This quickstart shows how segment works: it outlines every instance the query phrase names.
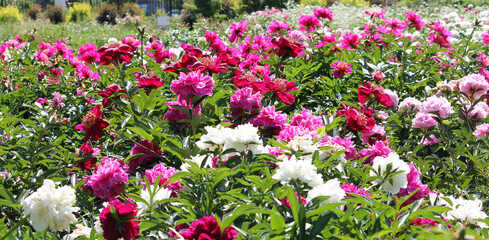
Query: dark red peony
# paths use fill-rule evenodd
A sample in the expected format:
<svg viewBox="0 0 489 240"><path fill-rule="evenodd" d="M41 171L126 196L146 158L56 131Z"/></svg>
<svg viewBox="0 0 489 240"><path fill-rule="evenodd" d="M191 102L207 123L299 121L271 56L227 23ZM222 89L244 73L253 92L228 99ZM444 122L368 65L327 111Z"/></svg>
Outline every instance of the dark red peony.
<svg viewBox="0 0 489 240"><path fill-rule="evenodd" d="M133 169L139 166L145 166L151 163L157 159L162 153L158 146L153 143L149 140L143 139L141 143L142 144L134 144L134 147L131 149L130 154L133 155L137 154L141 154L143 155L137 157L130 160L129 169Z"/></svg>
<svg viewBox="0 0 489 240"><path fill-rule="evenodd" d="M108 240L116 240L120 238L127 240L134 239L139 233L139 222L136 221L137 209L137 205L133 203L124 204L119 200L115 200L110 202L102 211L100 215L100 220L101 226L103 230L103 237Z"/></svg>
<svg viewBox="0 0 489 240"><path fill-rule="evenodd" d="M83 123L76 126L75 129L84 131L86 134L84 138L85 142L89 140L90 138L95 141L104 135L103 134L104 128L106 128L109 124L109 122L101 118L103 114L104 113L100 110L101 106L97 105L88 112L82 119Z"/></svg>
<svg viewBox="0 0 489 240"><path fill-rule="evenodd" d="M364 81L362 86L358 89L358 99L361 104L364 104L370 97L370 95L373 95L378 102L384 106L388 107L392 106L392 101L389 95L385 93L383 88L375 85L368 81Z"/></svg>
<svg viewBox="0 0 489 240"><path fill-rule="evenodd" d="M131 53L132 49L132 47L126 44L125 44L118 42L114 42L106 46L100 47L97 52L99 53L100 57L100 63L103 65L108 65L112 63L118 65L124 62L128 62L132 60L133 54Z"/></svg>
<svg viewBox="0 0 489 240"><path fill-rule="evenodd" d="M107 107L113 94L120 92L124 92L125 90L121 88L118 84L117 84L114 83L107 86L105 91L100 91L99 90L98 95L104 98L102 103L104 108ZM119 95L122 97L126 97L126 95Z"/></svg>
<svg viewBox="0 0 489 240"><path fill-rule="evenodd" d="M341 106L342 110L338 110L337 113L339 115L345 115L346 118L347 128L355 130L355 131L366 132L370 131L375 126L376 122L371 116L371 111L369 110L364 110L360 111L357 109L353 107L342 104Z"/></svg>
<svg viewBox="0 0 489 240"><path fill-rule="evenodd" d="M238 235L234 228L235 227L230 226L225 229L224 232L221 232L221 229L214 216L207 216L193 222L192 222L191 226L185 229L185 225L179 225L175 228L178 230L187 230L179 234L183 237L183 238L187 240L230 240L235 239ZM171 237L176 237L176 233L175 235L172 231L169 235Z"/></svg>
<svg viewBox="0 0 489 240"><path fill-rule="evenodd" d="M139 85L135 87L139 88L145 88L156 89L164 85L164 83L158 76L154 75L150 77L147 75L143 75L135 78L138 80L139 84Z"/></svg>

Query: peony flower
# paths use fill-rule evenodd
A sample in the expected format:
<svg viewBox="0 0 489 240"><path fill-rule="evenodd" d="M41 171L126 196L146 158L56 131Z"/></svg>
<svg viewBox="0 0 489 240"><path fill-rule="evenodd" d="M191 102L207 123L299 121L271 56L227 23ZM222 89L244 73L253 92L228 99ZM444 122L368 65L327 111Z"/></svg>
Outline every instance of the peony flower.
<svg viewBox="0 0 489 240"><path fill-rule="evenodd" d="M481 35L481 39L484 45L488 45L489 43L489 32L485 32L485 33Z"/></svg>
<svg viewBox="0 0 489 240"><path fill-rule="evenodd" d="M353 33L349 33L344 35L342 41L340 45L340 47L346 50L352 50L357 47L360 43L360 36L356 34Z"/></svg>
<svg viewBox="0 0 489 240"><path fill-rule="evenodd" d="M112 63L116 65L118 65L124 62L129 62L132 60L133 54L131 53L132 49L132 47L126 44L119 42L118 41L114 39L116 41L109 41L109 44L98 49L98 53L100 57L100 63L103 65L108 65Z"/></svg>
<svg viewBox="0 0 489 240"><path fill-rule="evenodd" d="M398 191L397 196L402 197L410 195L412 193L417 190L417 192L404 202L403 205L404 206L408 205L420 199L423 199L425 196L428 197L431 191L429 190L428 186L421 183L421 179L420 178L421 174L416 168L412 162L409 165L410 170L407 174L407 179L408 183L406 188L401 188L399 192Z"/></svg>
<svg viewBox="0 0 489 240"><path fill-rule="evenodd" d="M188 74L181 72L178 80L172 81L171 86L171 90L178 95L183 96L212 96L212 91L214 87L214 81L211 76L206 75L202 75L200 71L195 72L191 72Z"/></svg>
<svg viewBox="0 0 489 240"><path fill-rule="evenodd" d="M415 27L416 30L420 31L421 29L425 24L421 19L421 17L414 12L406 12L405 17L406 15L407 21L405 22L411 26Z"/></svg>
<svg viewBox="0 0 489 240"><path fill-rule="evenodd" d="M275 174L272 177L273 179L280 180L283 185L293 180L299 180L303 183L313 187L319 186L323 182L322 175L317 173L316 167L312 163L312 159L297 160L295 156L291 156L290 159L282 161L277 163L278 167Z"/></svg>
<svg viewBox="0 0 489 240"><path fill-rule="evenodd" d="M241 89L236 90L234 95L230 99L231 115L234 119L239 115L244 113L253 114L258 113L260 108L262 108L262 102L261 104L262 97L259 93L253 94L253 89L250 87L246 87Z"/></svg>
<svg viewBox="0 0 489 240"><path fill-rule="evenodd" d="M288 38L284 37L276 38L275 36L271 41L272 44L274 49L278 56L280 56L284 58L290 57L295 58L301 53L303 49L303 45L297 42L295 42Z"/></svg>
<svg viewBox="0 0 489 240"><path fill-rule="evenodd" d="M332 21L334 20L333 16L333 12L330 10L326 8L322 8L318 9L314 9L313 14L314 12L314 16L320 19L329 19L327 20Z"/></svg>
<svg viewBox="0 0 489 240"><path fill-rule="evenodd" d="M443 141L437 138L432 133L428 138L424 137L421 139L421 143L426 145L428 146L438 143L442 142Z"/></svg>
<svg viewBox="0 0 489 240"><path fill-rule="evenodd" d="M115 198L124 191L124 184L128 184L128 166L121 160L105 157L103 157L101 161L101 165L98 165L92 175L88 177L83 177L86 184L85 188L93 192L97 196L105 200L111 200Z"/></svg>
<svg viewBox="0 0 489 240"><path fill-rule="evenodd" d="M268 28L267 29L267 33L276 33L281 31L279 30L290 30L290 29L289 25L285 22L280 22L276 20L275 20L270 23Z"/></svg>
<svg viewBox="0 0 489 240"><path fill-rule="evenodd" d="M485 102L481 101L482 102L478 102L469 113L469 116L473 116L477 119L482 118L487 118L485 117L489 116L489 107ZM468 104L467 108L470 109L470 104Z"/></svg>
<svg viewBox="0 0 489 240"><path fill-rule="evenodd" d="M336 69L333 73L333 76L336 78L340 78L345 75L347 74L351 74L352 72L352 68L350 64L341 61L337 61L331 65L331 68Z"/></svg>
<svg viewBox="0 0 489 240"><path fill-rule="evenodd" d="M372 73L372 78L377 81L380 82L385 78L385 74L383 72L379 71L375 71L373 72Z"/></svg>
<svg viewBox="0 0 489 240"><path fill-rule="evenodd" d="M341 202L342 199L346 197L346 192L342 189L340 185L341 183L338 179L334 178L336 179L331 179L329 180L325 183L319 185L313 188L308 192L307 199L308 202L312 201L315 198L319 196L325 196L330 197L326 200L321 202L320 205L321 206L325 204L332 203Z"/></svg>
<svg viewBox="0 0 489 240"><path fill-rule="evenodd" d="M342 104L340 105L342 109L343 110L338 110L337 113L339 115L345 115L346 118L347 128L354 129L352 130L363 132L367 132L371 130L376 124L375 120L371 116L371 111L362 109L362 112L357 109L353 107Z"/></svg>
<svg viewBox="0 0 489 240"><path fill-rule="evenodd" d="M103 101L103 107L106 108L112 98L112 95L117 93L120 92L124 92L126 91L117 84L114 83L107 86L105 91L102 91L102 90L98 92L98 95L104 98ZM127 95L120 95L121 97L125 97Z"/></svg>
<svg viewBox="0 0 489 240"><path fill-rule="evenodd" d="M415 128L420 128L425 131L434 126L438 125L438 122L433 118L437 116L436 115L428 113L426 113L418 112L415 117L412 121L414 129Z"/></svg>
<svg viewBox="0 0 489 240"><path fill-rule="evenodd" d="M230 34L229 35L229 42L235 43L237 41L238 37L241 38L243 38L243 36L242 36L246 31L247 26L250 25L246 22L242 21L237 24L236 23L232 23L229 29Z"/></svg>
<svg viewBox="0 0 489 240"><path fill-rule="evenodd" d="M377 141L377 142L368 148L360 150L360 157L362 158L369 157L364 160L365 165L366 164L370 164L370 166L373 162L373 158L374 160L377 156L386 157L392 152L395 152L387 146L386 146L384 142L380 141Z"/></svg>
<svg viewBox="0 0 489 240"><path fill-rule="evenodd" d="M367 193L365 189L360 189L356 186L352 184L342 184L341 187L345 192L346 193L346 197L353 197L348 193L353 193L361 195L367 197L367 198L372 196L371 194Z"/></svg>
<svg viewBox="0 0 489 240"><path fill-rule="evenodd" d="M409 114L410 113L417 111L421 111L421 107L422 103L418 100L414 98L410 97L408 97L402 101L398 106L398 110L400 111L404 111Z"/></svg>
<svg viewBox="0 0 489 240"><path fill-rule="evenodd" d="M459 88L460 91L464 93L470 98L476 100L480 98L482 96L486 94L489 88L489 84L482 75L478 74L470 74L460 79Z"/></svg>
<svg viewBox="0 0 489 240"><path fill-rule="evenodd" d="M137 205L139 210L142 211L148 210L150 207L154 207L155 203L156 203L162 200L168 199L172 196L172 191L166 188L152 185L150 185L150 189L144 188L141 190L140 197L145 200L147 204L143 202L136 202ZM152 199L150 195L150 194L150 190L153 195Z"/></svg>
<svg viewBox="0 0 489 240"><path fill-rule="evenodd" d="M421 110L422 112L426 114L430 113L432 114L436 114L443 118L447 117L454 112L452 108L451 103L444 97L443 97L432 96L428 98L422 103Z"/></svg>
<svg viewBox="0 0 489 240"><path fill-rule="evenodd" d="M234 227L230 226L221 231L221 228L217 222L216 218L213 216L206 216L193 222L192 222L190 226L186 225L180 225L176 227L176 231L186 230L180 233L180 237L181 236L186 240L231 240L236 239L238 235ZM176 238L178 237L174 232L170 232L168 237Z"/></svg>
<svg viewBox="0 0 489 240"><path fill-rule="evenodd" d="M370 176L379 176L385 178L387 174L388 165L391 165L391 172L398 172L389 180L382 183L381 187L385 190L393 194L397 194L401 188L405 188L408 186L408 182L407 175L410 171L409 165L400 159L396 153L392 152L387 157L383 157L379 156L374 159L372 167L375 170L370 172ZM381 183L383 179L377 179L373 182Z"/></svg>
<svg viewBox="0 0 489 240"><path fill-rule="evenodd" d="M79 207L72 207L76 202L75 190L69 186L65 186L57 188L53 180L45 179L42 186L22 201L24 216L30 215L30 222L36 231L43 231L49 228L50 231L62 231L69 230L71 224L76 222L77 220L73 213L78 211Z"/></svg>
<svg viewBox="0 0 489 240"><path fill-rule="evenodd" d="M166 102L167 106L169 110L168 112L164 114L164 118L170 122L176 124L188 124L190 123L180 122L180 120L185 119L190 119L195 116L201 113L201 104L194 106L193 107L191 101L188 102L180 97L174 102ZM182 107L186 109L192 110L192 117L191 117L189 112L185 112L181 111L181 109L176 108L173 106L178 106Z"/></svg>
<svg viewBox="0 0 489 240"><path fill-rule="evenodd" d="M294 90L297 90L296 84L292 81L286 82L286 80L284 79L278 78L274 78L273 80L265 82L267 83L267 88L271 91L283 102L288 105L290 105L294 102L295 98L290 92Z"/></svg>
<svg viewBox="0 0 489 240"><path fill-rule="evenodd" d="M179 171L172 167L166 167L164 163L160 163L152 168L152 169L145 170L145 176L148 180L151 185L155 184L157 178L161 176L159 183L159 186L162 186L170 190L172 190L172 197L177 197L178 195L175 191L183 189L182 184L178 181L176 181L170 184L169 183L171 180L172 176L178 173ZM145 180L143 178L142 183L145 183Z"/></svg>
<svg viewBox="0 0 489 240"><path fill-rule="evenodd" d="M147 75L137 76L136 78L139 83L140 84L135 87L139 88L143 88L156 89L164 85L164 83L158 76L154 75L150 77Z"/></svg>
<svg viewBox="0 0 489 240"><path fill-rule="evenodd" d="M82 119L83 123L76 126L75 129L85 131L85 135L84 140L85 142L89 140L90 138L95 141L99 139L99 138L103 136L103 129L107 127L109 124L109 122L101 118L104 112L100 110L101 106L97 105L89 112Z"/></svg>
<svg viewBox="0 0 489 240"><path fill-rule="evenodd" d="M483 137L489 133L489 125L487 122L476 127L476 129L473 134L475 137L476 135L477 140L481 140Z"/></svg>
<svg viewBox="0 0 489 240"><path fill-rule="evenodd" d="M322 118L317 116L312 115L312 112L306 109L302 109L302 111L299 115L299 113L295 113L294 115L291 119L291 121L290 125L293 126L299 126L303 128L305 128L311 131L313 131L319 128L324 127L324 125L322 122Z"/></svg>
<svg viewBox="0 0 489 240"><path fill-rule="evenodd" d="M299 18L298 24L300 25L300 29L301 31L314 32L316 28L316 27L320 27L322 25L320 20L314 16L308 15L301 15Z"/></svg>
<svg viewBox="0 0 489 240"><path fill-rule="evenodd" d="M278 135L280 132L285 126L285 122L287 121L287 117L286 115L281 113L281 111L275 111L275 106L271 106L266 108L262 109L258 116L254 118L252 122L254 127L263 127L265 133L270 133L274 135Z"/></svg>
<svg viewBox="0 0 489 240"><path fill-rule="evenodd" d="M92 228L87 227L81 224L76 224L75 226L76 228L73 232L63 237L63 240L74 240L81 236L83 236L87 238L90 238L92 230Z"/></svg>
<svg viewBox="0 0 489 240"><path fill-rule="evenodd" d="M161 149L150 141L145 139L143 139L139 145L135 143L133 147L130 152L130 155L141 154L143 155L131 159L129 167L130 169L134 169L139 166L145 166L151 163L157 159L162 153Z"/></svg>
<svg viewBox="0 0 489 240"><path fill-rule="evenodd" d="M101 226L103 230L103 237L108 240L116 240L121 239L127 240L134 239L139 233L139 222L135 221L138 212L137 209L137 205L133 203L129 203L125 204L118 200L114 200L102 210L99 217L100 219Z"/></svg>
<svg viewBox="0 0 489 240"><path fill-rule="evenodd" d="M488 227L486 223L474 221L477 219L485 219L489 216L483 211L483 206L482 201L476 198L475 200L466 200L461 197L456 199L452 196L449 197L452 203L451 208L453 210L446 212L446 218L450 220L456 219L465 220L470 223L479 225L481 227L486 228Z"/></svg>
<svg viewBox="0 0 489 240"><path fill-rule="evenodd" d="M79 162L74 166L79 168L83 171L87 170L92 169L93 165L94 167L98 158L94 157L100 153L100 149L95 148L94 150L90 145L88 141L84 143L83 143L80 148L77 152L78 157L86 157L90 160L84 160Z"/></svg>
<svg viewBox="0 0 489 240"><path fill-rule="evenodd" d="M54 92L52 95L54 96L53 100L48 100L49 105L54 109L56 109L64 107L66 105L61 101L67 96L63 95L60 95L59 92Z"/></svg>

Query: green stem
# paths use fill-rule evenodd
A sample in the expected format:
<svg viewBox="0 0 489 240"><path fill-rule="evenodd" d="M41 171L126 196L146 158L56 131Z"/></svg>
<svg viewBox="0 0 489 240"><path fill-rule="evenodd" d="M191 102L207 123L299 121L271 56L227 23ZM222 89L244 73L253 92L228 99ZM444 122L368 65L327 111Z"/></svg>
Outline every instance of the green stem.
<svg viewBox="0 0 489 240"><path fill-rule="evenodd" d="M25 216L21 219L10 229L9 230L5 235L0 238L0 240L4 240L5 239L9 236L23 224L30 215L30 214L26 216Z"/></svg>

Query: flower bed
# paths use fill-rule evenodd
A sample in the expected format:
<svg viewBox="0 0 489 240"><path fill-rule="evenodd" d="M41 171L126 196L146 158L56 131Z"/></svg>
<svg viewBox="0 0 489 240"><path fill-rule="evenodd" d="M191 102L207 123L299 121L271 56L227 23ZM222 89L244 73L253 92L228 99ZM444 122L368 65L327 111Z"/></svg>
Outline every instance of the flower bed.
<svg viewBox="0 0 489 240"><path fill-rule="evenodd" d="M461 18L451 17L445 20L425 21L415 12L410 11L397 18L385 17L385 11L366 11L369 17L360 30L333 30L327 27L335 22L335 14L328 9L317 9L293 22L272 19L257 26L244 21L231 24L225 35L207 31L193 44L182 43L178 48L165 47L159 40L140 29L140 35L108 40L102 47L91 43L71 49L63 39L51 42L29 35L18 36L0 45L1 70L0 159L0 208L3 215L0 232L8 238L87 239L262 239L417 238L421 239L473 237L479 239L489 238L487 212L489 159L487 137L489 133L488 106L489 75L487 19L473 20L468 30L457 26Z"/></svg>

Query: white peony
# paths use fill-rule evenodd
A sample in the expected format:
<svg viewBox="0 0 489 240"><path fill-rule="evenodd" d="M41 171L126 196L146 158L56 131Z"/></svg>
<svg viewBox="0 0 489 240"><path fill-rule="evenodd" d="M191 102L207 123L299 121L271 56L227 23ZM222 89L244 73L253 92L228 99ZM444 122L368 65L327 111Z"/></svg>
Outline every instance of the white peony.
<svg viewBox="0 0 489 240"><path fill-rule="evenodd" d="M475 221L475 219L485 219L489 216L483 211L482 205L482 201L478 199L472 200L466 200L461 197L456 199L452 196L450 196L450 201L451 199L452 204L451 206L452 210L446 213L446 218L451 220L456 219L465 220L472 224L476 224L483 228L488 228L487 224L480 222Z"/></svg>
<svg viewBox="0 0 489 240"><path fill-rule="evenodd" d="M386 158L379 156L374 159L372 167L376 171L381 171L377 173L373 171L370 172L370 176L377 176L385 177L387 174L387 169L389 164L391 164L392 168L391 172L401 172L394 175L391 180L385 181L381 186L383 189L393 194L397 194L401 188L406 188L408 183L407 179L407 175L410 171L409 165L405 162L401 160L397 154L392 152ZM374 182L380 183L383 179L378 179Z"/></svg>
<svg viewBox="0 0 489 240"><path fill-rule="evenodd" d="M345 196L346 198L346 193L340 186L341 182L337 179L331 179L324 183L319 185L315 187L308 192L307 199L308 202L312 201L315 198L319 196L327 196L330 198L320 203L321 206L325 204L332 203L340 202Z"/></svg>
<svg viewBox="0 0 489 240"><path fill-rule="evenodd" d="M294 179L297 179L311 187L315 187L322 184L323 180L321 175L316 172L317 168L312 163L312 159L297 160L295 156L292 156L289 160L285 160L281 162L277 163L278 167L276 173L272 177L273 179L280 180L283 185L289 182Z"/></svg>
<svg viewBox="0 0 489 240"><path fill-rule="evenodd" d="M197 147L201 148L200 149L213 151L218 148L222 148L224 144L225 142L226 144L226 139L229 134L231 134L227 131L230 130L220 125L215 126L217 127L208 126L203 128L206 130L207 134L201 136L200 140L196 143Z"/></svg>
<svg viewBox="0 0 489 240"><path fill-rule="evenodd" d="M158 187L156 190L156 193L152 193L154 194L153 199L150 198L150 193L148 189L142 189L141 192L140 197L146 201L149 205L149 206L142 202L136 202L137 205L140 210L138 213L140 213L146 210L151 206L152 206L157 202L165 199L169 199L171 197L172 191L166 188L162 187ZM154 186L155 185L150 185L150 188L151 192L155 191Z"/></svg>
<svg viewBox="0 0 489 240"><path fill-rule="evenodd" d="M81 236L86 236L84 237L90 238L91 233L92 229L81 224L77 224L75 225L77 228L73 230L73 232L63 237L63 240L74 240Z"/></svg>
<svg viewBox="0 0 489 240"><path fill-rule="evenodd" d="M76 212L80 209L77 207L72 207L76 201L75 190L67 185L56 189L55 183L51 180L44 180L43 184L37 191L33 193L21 202L24 208L23 214L26 216L30 214L30 221L36 231L43 231L48 228L52 231L60 231L69 230L70 224L76 222L77 220L72 212Z"/></svg>
<svg viewBox="0 0 489 240"><path fill-rule="evenodd" d="M197 156L193 156L189 159L187 159L185 160L193 162L197 164L197 166L201 166L203 161L207 156L206 162L204 166L204 168L208 168L212 167L212 157L209 155L195 155ZM192 166L189 165L191 164L185 163L181 165L181 170L183 171L187 171L188 173L188 169Z"/></svg>
<svg viewBox="0 0 489 240"><path fill-rule="evenodd" d="M265 150L262 145L263 141L259 138L258 129L251 124L243 124L245 125L240 125L235 128L226 128L218 124L216 127L205 127L207 134L201 136L200 140L196 144L200 149L213 151L217 149L225 150L230 149L234 149L238 152L243 152L247 150L251 151L254 154L259 154L264 152ZM230 153L225 156L231 156L235 155L235 153ZM224 155L222 160L227 160Z"/></svg>
<svg viewBox="0 0 489 240"><path fill-rule="evenodd" d="M300 151L306 153L312 153L319 149L317 145L313 143L313 139L312 136L308 135L303 135L305 136L295 136L292 140L288 142L287 147L291 149L296 152Z"/></svg>

